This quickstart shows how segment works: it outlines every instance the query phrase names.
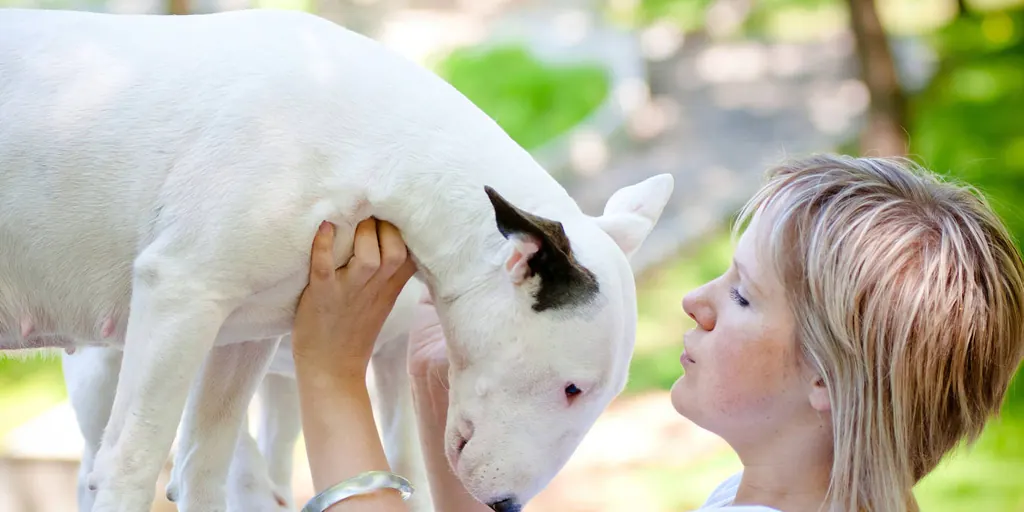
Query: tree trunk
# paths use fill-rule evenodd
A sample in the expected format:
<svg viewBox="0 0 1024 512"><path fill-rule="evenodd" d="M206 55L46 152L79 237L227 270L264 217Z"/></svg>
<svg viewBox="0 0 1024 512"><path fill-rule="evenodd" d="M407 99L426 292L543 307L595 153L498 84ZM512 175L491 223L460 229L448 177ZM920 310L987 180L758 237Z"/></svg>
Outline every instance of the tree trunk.
<svg viewBox="0 0 1024 512"><path fill-rule="evenodd" d="M168 0L168 14L175 15L186 15L190 13L189 0Z"/></svg>
<svg viewBox="0 0 1024 512"><path fill-rule="evenodd" d="M892 52L877 12L874 0L848 0L852 29L854 33L862 77L869 91L870 102L866 125L860 137L860 151L867 156L902 156L906 154L908 141L905 130L906 110L906 101L899 82Z"/></svg>
<svg viewBox="0 0 1024 512"><path fill-rule="evenodd" d="M966 0L957 0L958 16L963 17L970 15L970 9L968 5Z"/></svg>

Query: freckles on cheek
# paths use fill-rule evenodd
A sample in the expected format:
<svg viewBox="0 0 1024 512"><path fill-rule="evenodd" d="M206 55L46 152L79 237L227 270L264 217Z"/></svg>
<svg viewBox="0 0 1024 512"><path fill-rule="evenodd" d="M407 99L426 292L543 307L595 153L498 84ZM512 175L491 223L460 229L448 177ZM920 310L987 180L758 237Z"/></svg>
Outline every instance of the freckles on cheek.
<svg viewBox="0 0 1024 512"><path fill-rule="evenodd" d="M782 355L776 348L764 344L759 346L730 347L717 354L714 376L708 383L707 396L712 402L711 406L723 417L738 417L769 406L774 395L778 393L784 378L783 369L779 364L779 359Z"/></svg>

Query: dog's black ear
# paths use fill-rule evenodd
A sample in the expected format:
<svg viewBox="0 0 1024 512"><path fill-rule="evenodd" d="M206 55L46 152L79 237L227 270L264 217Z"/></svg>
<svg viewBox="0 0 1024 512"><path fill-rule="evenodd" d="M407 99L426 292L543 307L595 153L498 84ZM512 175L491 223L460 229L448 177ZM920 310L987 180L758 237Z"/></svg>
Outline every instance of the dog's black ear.
<svg viewBox="0 0 1024 512"><path fill-rule="evenodd" d="M533 310L540 312L549 309L556 309L585 303L597 296L598 284L595 275L580 264L574 257L571 244L560 222L548 219L524 211L509 202L491 187L485 185L485 191L494 209L497 228L503 236L515 244L516 250L505 265L515 283L521 283L535 276L539 277L540 285L534 296Z"/></svg>

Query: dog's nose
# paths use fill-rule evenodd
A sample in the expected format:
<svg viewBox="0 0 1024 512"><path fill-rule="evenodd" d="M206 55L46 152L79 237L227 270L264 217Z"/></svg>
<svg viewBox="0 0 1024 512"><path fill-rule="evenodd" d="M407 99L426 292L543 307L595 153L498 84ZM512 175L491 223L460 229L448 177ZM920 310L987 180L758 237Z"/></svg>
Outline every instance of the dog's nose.
<svg viewBox="0 0 1024 512"><path fill-rule="evenodd" d="M489 508L497 512L521 512L522 507L518 501L514 498L508 498L488 504Z"/></svg>

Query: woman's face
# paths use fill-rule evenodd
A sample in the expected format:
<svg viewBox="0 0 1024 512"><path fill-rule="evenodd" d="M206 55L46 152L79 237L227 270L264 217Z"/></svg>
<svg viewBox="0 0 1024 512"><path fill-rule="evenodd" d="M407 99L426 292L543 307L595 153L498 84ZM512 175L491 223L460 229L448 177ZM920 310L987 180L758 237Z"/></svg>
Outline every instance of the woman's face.
<svg viewBox="0 0 1024 512"><path fill-rule="evenodd" d="M682 307L696 322L696 327L684 336L684 350L681 357L684 373L672 387L671 398L676 410L703 428L717 434L732 444L756 443L782 430L788 422L801 421L809 414L818 415L811 406L809 395L815 379L801 363L795 333L795 323L781 283L768 262L759 260L756 245L760 218L756 215L737 243L733 262L725 274L686 295Z"/></svg>

